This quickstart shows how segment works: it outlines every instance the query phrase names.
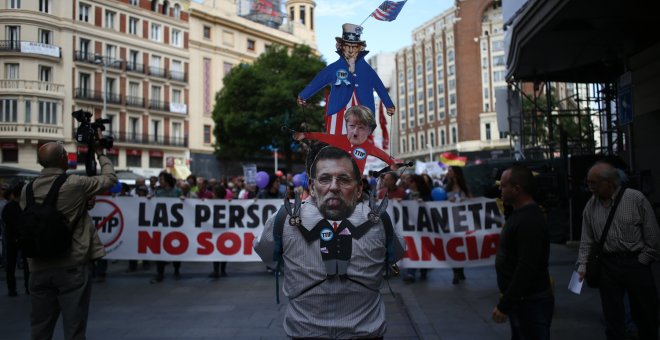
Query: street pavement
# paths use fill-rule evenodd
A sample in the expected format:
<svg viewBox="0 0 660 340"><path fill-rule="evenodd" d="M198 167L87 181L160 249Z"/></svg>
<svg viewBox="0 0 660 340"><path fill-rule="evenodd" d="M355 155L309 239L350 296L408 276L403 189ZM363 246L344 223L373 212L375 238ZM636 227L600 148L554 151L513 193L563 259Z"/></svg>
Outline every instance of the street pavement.
<svg viewBox="0 0 660 340"><path fill-rule="evenodd" d="M229 263L227 267L228 276L215 280L207 277L211 270L211 263L182 263L182 279L174 280L172 267L168 265L164 282L157 284L148 283L156 270L154 265L150 271L125 272L128 266L126 260L110 264L106 281L102 283L94 283L88 326L88 339L174 339L191 340L214 339L286 339L282 324L287 299L281 294L281 304L275 304L275 280L262 263ZM510 339L509 323L496 324L489 318L499 296L494 267L465 268L467 280L457 285L451 285L452 274L450 269L434 269L429 272L428 279L408 285L398 278L388 280L394 296L390 292L386 283L381 291L386 303L388 330L385 338L401 340L414 339ZM580 296L568 291L567 287L577 254L577 247L553 244L551 248L550 269L555 285L556 306L551 331L553 339L603 339L604 335L598 292L585 286ZM6 295L5 273L3 269L0 274L1 285L0 308L0 340L29 339L29 296L21 291L18 297L11 298ZM60 317L54 339L63 339ZM22 287L21 271L17 287Z"/></svg>

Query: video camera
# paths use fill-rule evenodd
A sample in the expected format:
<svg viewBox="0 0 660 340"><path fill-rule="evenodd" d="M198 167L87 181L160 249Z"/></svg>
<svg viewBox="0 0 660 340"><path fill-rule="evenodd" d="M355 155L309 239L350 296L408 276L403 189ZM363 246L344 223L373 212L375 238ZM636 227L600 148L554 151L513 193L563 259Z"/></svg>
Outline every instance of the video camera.
<svg viewBox="0 0 660 340"><path fill-rule="evenodd" d="M105 124L111 124L111 119L98 119L91 123L92 112L78 110L73 112L72 113L73 117L80 123L76 132L76 141L80 144L87 145L88 151L85 161L86 172L88 176L92 176L96 174L96 164L95 155L97 143L94 142L98 141L99 146L105 149L112 149L114 140L112 136L101 136L100 132L105 130Z"/></svg>

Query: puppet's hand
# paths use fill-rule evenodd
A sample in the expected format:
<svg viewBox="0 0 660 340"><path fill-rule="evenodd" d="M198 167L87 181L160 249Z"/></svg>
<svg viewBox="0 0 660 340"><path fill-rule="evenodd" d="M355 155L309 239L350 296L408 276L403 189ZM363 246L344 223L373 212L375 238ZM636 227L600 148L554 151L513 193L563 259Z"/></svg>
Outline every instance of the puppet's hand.
<svg viewBox="0 0 660 340"><path fill-rule="evenodd" d="M305 100L299 97L297 97L297 104L301 106L306 106L307 104Z"/></svg>
<svg viewBox="0 0 660 340"><path fill-rule="evenodd" d="M298 141L300 141L304 139L305 138L305 134L302 132L296 132L293 134L293 138Z"/></svg>
<svg viewBox="0 0 660 340"><path fill-rule="evenodd" d="M396 108L394 107L389 107L391 108L387 108L386 111L389 116L393 116L396 110Z"/></svg>

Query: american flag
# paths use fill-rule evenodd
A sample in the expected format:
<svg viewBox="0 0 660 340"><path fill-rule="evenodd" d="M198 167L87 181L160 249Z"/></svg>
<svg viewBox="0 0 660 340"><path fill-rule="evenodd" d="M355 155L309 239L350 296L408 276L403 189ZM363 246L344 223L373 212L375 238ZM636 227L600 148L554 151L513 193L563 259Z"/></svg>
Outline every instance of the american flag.
<svg viewBox="0 0 660 340"><path fill-rule="evenodd" d="M397 2L391 1L384 1L371 15L376 19L382 21L391 21L395 20L407 0L405 1L401 1Z"/></svg>

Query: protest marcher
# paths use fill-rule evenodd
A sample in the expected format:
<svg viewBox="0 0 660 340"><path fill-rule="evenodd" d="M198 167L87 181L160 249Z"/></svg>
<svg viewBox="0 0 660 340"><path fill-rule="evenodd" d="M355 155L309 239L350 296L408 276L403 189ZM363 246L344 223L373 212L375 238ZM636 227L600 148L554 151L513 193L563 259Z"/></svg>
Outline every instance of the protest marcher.
<svg viewBox="0 0 660 340"><path fill-rule="evenodd" d="M397 186L398 177L396 172L388 172L382 175L382 187L378 192L378 199L384 199L386 192L389 199L397 200L401 200L406 199L407 195L405 189L398 185Z"/></svg>
<svg viewBox="0 0 660 340"><path fill-rule="evenodd" d="M134 188L135 194L134 196L141 197L147 197L149 193L149 189L146 185L142 184L142 185L137 186ZM134 272L137 270L138 262L137 260L129 260L129 266L127 270L127 272ZM142 266L143 270L149 270L150 268L150 262L146 260L142 260Z"/></svg>
<svg viewBox="0 0 660 340"><path fill-rule="evenodd" d="M197 179L197 175L196 177L193 173L186 178L186 182L190 185L191 191L193 193L197 194L197 193L199 190Z"/></svg>
<svg viewBox="0 0 660 340"><path fill-rule="evenodd" d="M410 193L407 197L407 199L420 201L418 202L432 201L431 189L424 180L421 175L413 174L408 179L408 184L410 189ZM403 279L405 283L411 283L415 282L417 269L415 268L410 268L406 270L406 274ZM427 277L428 269L423 267L420 271L420 279L424 281Z"/></svg>
<svg viewBox="0 0 660 340"><path fill-rule="evenodd" d="M202 177L198 177L197 180L197 185L198 189L197 194L196 192L198 198L203 199L212 199L213 197L213 190L212 192L213 187L210 184L209 180L207 180Z"/></svg>
<svg viewBox="0 0 660 340"><path fill-rule="evenodd" d="M23 186L23 182L19 182L5 190L4 195L8 203L2 209L3 237L6 247L6 275L8 294L11 298L17 296L16 278L15 273L19 257L19 251L21 254L21 259L23 264L24 284L26 294L29 294L29 267L26 257L20 250L20 246L18 236L18 229L20 226L20 219L21 209L19 203L21 193Z"/></svg>
<svg viewBox="0 0 660 340"><path fill-rule="evenodd" d="M319 72L315 77L300 93L297 100L299 105L306 105L306 100L326 86L330 86L330 92L326 106L326 132L335 135L346 135L346 128L344 124L344 111L350 107L360 104L369 108L371 113L375 112L374 91L375 90L387 109L387 114L391 116L395 113L395 107L386 89L378 75L364 59L368 52L364 50L366 46L366 42L360 39L362 32L362 26L347 23L342 25L342 37L336 37L336 48L340 58Z"/></svg>
<svg viewBox="0 0 660 340"><path fill-rule="evenodd" d="M587 203L583 212L582 233L578 261L578 272L582 280L585 276L587 260L590 252L604 236L604 243L600 260L599 288L603 313L605 319L607 339L621 339L625 338L624 313L624 294L628 293L633 320L637 327L639 339L658 339L658 305L656 289L650 267L650 263L658 259L660 242L657 220L651 205L641 192L630 188L623 188L620 184L620 178L616 168L606 163L596 163L588 172L586 183L593 196ZM611 209L615 209L609 230L604 234L605 225ZM621 195L617 205L616 198Z"/></svg>
<svg viewBox="0 0 660 340"><path fill-rule="evenodd" d="M6 259L6 246L7 248L6 241L4 235L4 231L2 227L3 220L0 216L0 236L3 236L2 241L1 248L2 250L0 254L0 268L4 267ZM5 199L5 195L6 191L10 188L9 184L5 183L0 183L0 213L4 208L4 206L9 202Z"/></svg>
<svg viewBox="0 0 660 340"><path fill-rule="evenodd" d="M63 315L64 338L69 339L85 339L91 293L91 261L101 258L105 255L104 247L99 238L95 225L87 211L87 203L90 198L112 188L118 181L110 159L104 153L102 146L97 146L96 151L101 169L101 175L88 177L69 174L59 191L56 207L69 221L73 236L72 244L62 257L50 258L29 258L30 273L31 315L32 339L51 339L60 313ZM37 155L39 164L43 166L40 176L23 189L21 196L21 208L26 209L26 188L31 184L35 202L42 202L53 184L68 168L68 154L61 142L50 142L39 147Z"/></svg>
<svg viewBox="0 0 660 340"><path fill-rule="evenodd" d="M144 178L139 178L135 180L135 184L131 190L130 191L130 196L138 196L136 191L138 187L145 185L146 181Z"/></svg>
<svg viewBox="0 0 660 340"><path fill-rule="evenodd" d="M269 174L269 181L267 185L262 189L258 192L256 197L262 199L270 199L285 198L284 194L280 190L280 186L281 178L273 174Z"/></svg>
<svg viewBox="0 0 660 340"><path fill-rule="evenodd" d="M160 186L155 195L157 197L168 197L179 198L183 195L180 190L176 185L176 181L172 174L171 174L164 171L159 174L159 182ZM166 261L156 261L157 274L155 278L151 279L151 283L163 282ZM177 261L172 262L174 269L174 276L177 281L182 277L180 273L181 262Z"/></svg>
<svg viewBox="0 0 660 340"><path fill-rule="evenodd" d="M181 191L181 196L185 198L198 198L196 193L192 192L190 184L186 181L183 181L179 183L179 188Z"/></svg>
<svg viewBox="0 0 660 340"><path fill-rule="evenodd" d="M514 209L501 232L496 258L497 283L501 294L500 300L492 312L492 319L500 324L509 320L513 339L549 339L554 303L554 297L550 285L550 278L548 270L549 248L550 250L548 227L543 212L533 199L535 188L534 177L530 170L521 166L513 166L503 172L500 182L502 199Z"/></svg>
<svg viewBox="0 0 660 340"><path fill-rule="evenodd" d="M225 261L220 262L216 261L212 263L212 272L208 276L209 278L216 279L220 278L220 276L227 276L226 270L227 262ZM225 199L227 194L226 189L223 184L216 184L213 189L214 199Z"/></svg>
<svg viewBox="0 0 660 340"><path fill-rule="evenodd" d="M381 339L386 331L385 308L380 289L385 271L386 241L385 224L381 218L368 229L361 229L369 219L370 208L367 203L357 200L361 193L360 174L354 161L349 154L340 149L328 146L320 150L308 170L311 179L309 185L311 197L302 203L299 224L288 217L284 220L282 235L283 263L285 268L283 290L289 301L284 319L284 329L287 335L294 338L343 339ZM264 229L255 245L255 249L265 263L271 263L273 259L275 215L267 221ZM403 256L403 240L392 230L393 235L391 247L395 250L393 256L396 260ZM339 253L337 246L322 246L327 242L341 243L347 253ZM357 234L363 232L358 239Z"/></svg>
<svg viewBox="0 0 660 340"><path fill-rule="evenodd" d="M149 195L147 196L154 197L158 188L159 183L158 182L159 178L156 176L151 176L149 180L149 184L148 189L149 187Z"/></svg>
<svg viewBox="0 0 660 340"><path fill-rule="evenodd" d="M446 182L445 189L448 201L455 202L459 202L465 199L471 198L470 192L468 187L461 167L457 166L450 166L447 171L445 178ZM466 279L464 272L464 268L452 268L453 274L452 284L457 284Z"/></svg>

